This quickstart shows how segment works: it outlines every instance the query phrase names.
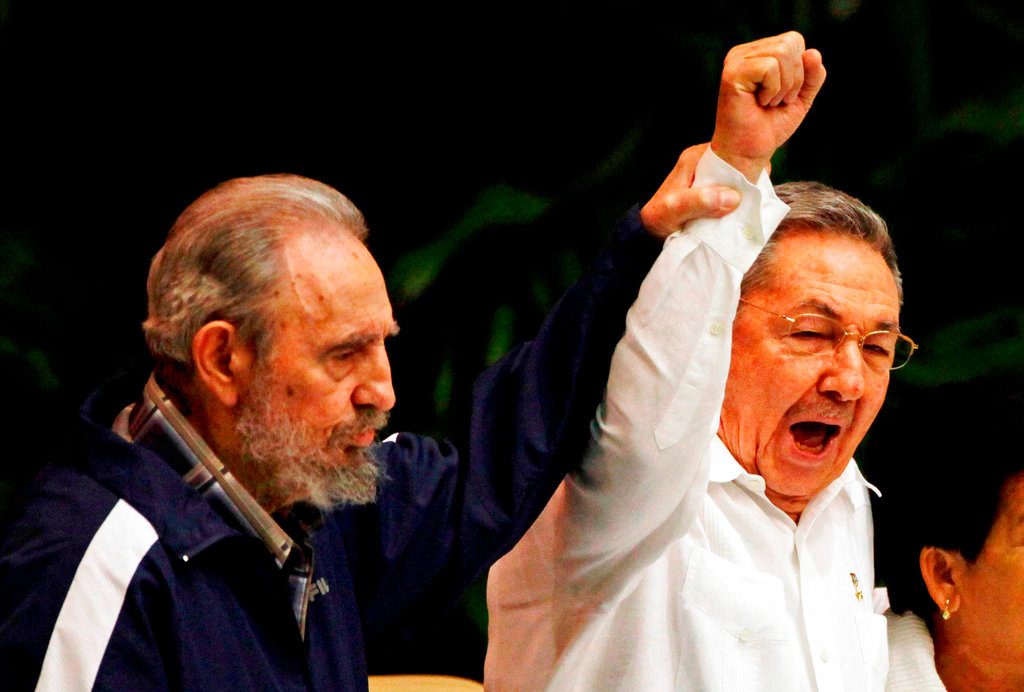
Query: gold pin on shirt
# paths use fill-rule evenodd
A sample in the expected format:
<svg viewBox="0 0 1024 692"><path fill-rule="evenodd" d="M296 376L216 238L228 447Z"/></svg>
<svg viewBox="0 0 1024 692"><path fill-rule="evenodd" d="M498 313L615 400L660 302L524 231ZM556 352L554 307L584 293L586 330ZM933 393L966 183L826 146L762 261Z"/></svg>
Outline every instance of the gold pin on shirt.
<svg viewBox="0 0 1024 692"><path fill-rule="evenodd" d="M856 573L852 572L851 571L850 576L853 586L855 590L855 596L858 601L862 601L864 596L862 591L860 588L859 581Z"/></svg>

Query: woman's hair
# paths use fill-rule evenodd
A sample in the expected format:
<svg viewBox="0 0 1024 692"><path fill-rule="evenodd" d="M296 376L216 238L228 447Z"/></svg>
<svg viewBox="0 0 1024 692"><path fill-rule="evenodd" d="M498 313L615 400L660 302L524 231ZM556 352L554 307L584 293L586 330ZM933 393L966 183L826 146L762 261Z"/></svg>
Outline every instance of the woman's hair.
<svg viewBox="0 0 1024 692"><path fill-rule="evenodd" d="M878 578L888 587L892 609L899 614L909 609L927 621L936 608L927 591L918 565L921 548L932 546L958 551L967 560L974 561L983 547L999 509L1002 490L1008 479L1024 470L1024 456L1015 443L1024 428L1024 386L1019 382L988 379L967 383L949 384L911 394L889 409L884 421L873 429L869 449L869 477L877 483L883 496L875 503L875 541Z"/></svg>

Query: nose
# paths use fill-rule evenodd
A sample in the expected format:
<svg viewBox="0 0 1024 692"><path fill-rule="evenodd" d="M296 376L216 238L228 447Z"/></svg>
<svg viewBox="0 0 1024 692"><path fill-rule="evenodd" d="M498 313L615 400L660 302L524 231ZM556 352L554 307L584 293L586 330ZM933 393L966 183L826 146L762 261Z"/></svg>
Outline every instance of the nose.
<svg viewBox="0 0 1024 692"><path fill-rule="evenodd" d="M839 401L854 401L858 399L864 394L865 386L865 364L862 353L856 338L848 337L837 348L819 383L819 391Z"/></svg>
<svg viewBox="0 0 1024 692"><path fill-rule="evenodd" d="M359 383L354 389L352 395L353 404L357 406L372 406L382 411L387 411L394 407L396 399L392 383L389 359L383 344L379 344L367 357Z"/></svg>

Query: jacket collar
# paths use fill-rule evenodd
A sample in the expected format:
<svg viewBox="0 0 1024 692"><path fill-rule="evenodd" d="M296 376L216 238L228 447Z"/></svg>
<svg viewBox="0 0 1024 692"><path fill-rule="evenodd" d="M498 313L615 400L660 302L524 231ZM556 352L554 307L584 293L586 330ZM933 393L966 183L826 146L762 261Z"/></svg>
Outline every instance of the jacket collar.
<svg viewBox="0 0 1024 692"><path fill-rule="evenodd" d="M233 535L246 534L260 538L280 567L295 546L295 542L234 478L151 377L145 386L140 402L125 408L124 403L138 398L138 378L121 376L103 385L81 408L84 471L132 505L149 520L168 549L183 558L194 555L220 540Z"/></svg>

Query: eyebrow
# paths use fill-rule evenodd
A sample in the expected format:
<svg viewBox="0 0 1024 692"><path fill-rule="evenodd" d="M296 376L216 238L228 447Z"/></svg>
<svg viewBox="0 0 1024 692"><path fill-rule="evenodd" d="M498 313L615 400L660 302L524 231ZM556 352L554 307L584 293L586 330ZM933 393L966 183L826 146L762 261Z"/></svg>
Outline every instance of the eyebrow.
<svg viewBox="0 0 1024 692"><path fill-rule="evenodd" d="M830 318L841 321L840 315L830 306L820 301L814 300L808 300L796 305L795 310L811 308ZM897 333L901 333L898 322L885 320L876 323L874 327L867 331L888 331Z"/></svg>
<svg viewBox="0 0 1024 692"><path fill-rule="evenodd" d="M380 334L365 332L359 332L340 342L331 345L327 350L327 352L353 350L358 349L368 345L378 340ZM392 320L384 339L391 338L398 335L400 328L396 321Z"/></svg>

